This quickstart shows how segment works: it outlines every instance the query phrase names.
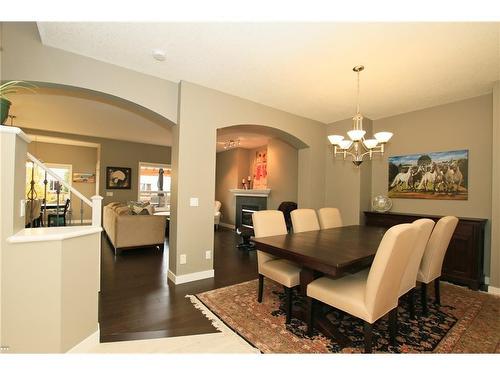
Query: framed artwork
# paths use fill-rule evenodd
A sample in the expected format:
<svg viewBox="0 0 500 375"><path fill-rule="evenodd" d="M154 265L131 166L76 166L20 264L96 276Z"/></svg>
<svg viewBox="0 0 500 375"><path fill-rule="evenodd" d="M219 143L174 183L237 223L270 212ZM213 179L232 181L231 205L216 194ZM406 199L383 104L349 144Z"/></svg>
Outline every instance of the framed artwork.
<svg viewBox="0 0 500 375"><path fill-rule="evenodd" d="M94 173L73 173L72 181L78 183L95 183L95 177L96 177Z"/></svg>
<svg viewBox="0 0 500 375"><path fill-rule="evenodd" d="M131 189L131 168L121 167L106 167L106 189Z"/></svg>
<svg viewBox="0 0 500 375"><path fill-rule="evenodd" d="M265 150L256 151L254 164L253 179L253 189L267 189L267 149Z"/></svg>
<svg viewBox="0 0 500 375"><path fill-rule="evenodd" d="M454 151L435 152L397 156L392 156L388 158L388 196L392 198L430 199L451 200L468 200L468 150L456 150Z"/></svg>

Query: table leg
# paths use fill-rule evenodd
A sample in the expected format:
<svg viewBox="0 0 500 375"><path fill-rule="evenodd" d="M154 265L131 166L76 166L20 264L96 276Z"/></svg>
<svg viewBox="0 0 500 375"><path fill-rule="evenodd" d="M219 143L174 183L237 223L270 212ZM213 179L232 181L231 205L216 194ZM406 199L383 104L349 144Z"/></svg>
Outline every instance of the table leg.
<svg viewBox="0 0 500 375"><path fill-rule="evenodd" d="M307 289L307 285L315 279L320 276L320 273L311 269L306 268L302 268L300 272L300 291L303 296L306 296Z"/></svg>

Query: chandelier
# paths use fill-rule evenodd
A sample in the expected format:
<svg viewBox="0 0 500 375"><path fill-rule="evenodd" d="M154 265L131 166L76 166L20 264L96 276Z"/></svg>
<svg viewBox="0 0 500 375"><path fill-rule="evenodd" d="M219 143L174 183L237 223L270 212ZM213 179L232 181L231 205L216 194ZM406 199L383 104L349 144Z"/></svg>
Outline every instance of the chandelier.
<svg viewBox="0 0 500 375"><path fill-rule="evenodd" d="M342 153L344 161L348 155L351 156L353 162L357 167L363 162L363 158L367 155L372 159L374 153L384 154L384 145L390 140L393 135L391 132L382 131L374 134L372 138L365 139L366 132L362 126L363 117L359 109L359 100L360 92L359 77L364 68L363 64L353 67L353 71L357 73L357 107L356 114L353 118L353 129L347 132L347 134L350 139L344 139L344 136L338 135L329 135L328 138L333 147L334 157Z"/></svg>
<svg viewBox="0 0 500 375"><path fill-rule="evenodd" d="M224 142L224 149L228 149L232 148L239 147L240 143L240 141L239 139L233 140L231 139Z"/></svg>

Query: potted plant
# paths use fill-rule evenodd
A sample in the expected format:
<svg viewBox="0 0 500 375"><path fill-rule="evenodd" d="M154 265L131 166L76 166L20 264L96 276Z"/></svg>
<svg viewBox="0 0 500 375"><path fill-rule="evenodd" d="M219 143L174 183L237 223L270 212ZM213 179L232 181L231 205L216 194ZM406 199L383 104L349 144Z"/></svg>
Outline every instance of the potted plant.
<svg viewBox="0 0 500 375"><path fill-rule="evenodd" d="M33 88L37 87L25 81L10 81L0 85L0 124L4 124L8 116L10 107L11 106L11 102L8 97L8 95L15 93L20 89L24 89L29 91L34 92Z"/></svg>

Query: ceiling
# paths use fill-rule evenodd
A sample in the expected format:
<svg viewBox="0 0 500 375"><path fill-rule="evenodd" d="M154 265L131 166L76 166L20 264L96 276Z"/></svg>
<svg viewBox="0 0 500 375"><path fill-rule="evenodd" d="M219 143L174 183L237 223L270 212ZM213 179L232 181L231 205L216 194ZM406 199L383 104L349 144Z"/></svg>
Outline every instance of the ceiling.
<svg viewBox="0 0 500 375"><path fill-rule="evenodd" d="M38 87L35 94L27 92L20 92L10 95L13 103L9 113L16 116L14 125L26 128L105 138L160 145L171 145L172 137L170 126L166 121L160 121L152 112L150 116L139 108L116 101L110 101L102 97L88 94L82 91ZM136 132L139 127L142 132Z"/></svg>
<svg viewBox="0 0 500 375"><path fill-rule="evenodd" d="M351 68L359 63L367 67L361 75L361 111L367 117L375 119L489 93L492 89L492 82L500 79L500 23L179 23L60 23L40 22L38 26L44 44L176 82L184 80L202 85L326 123L351 117L355 111L356 89L356 77ZM150 52L156 48L165 49L167 59L162 62L153 59Z"/></svg>
<svg viewBox="0 0 500 375"><path fill-rule="evenodd" d="M216 152L227 151L224 147L225 142L231 140L240 140L239 148L252 149L267 145L270 138L270 136L254 133L241 131L236 129L220 134L218 131L217 138Z"/></svg>

